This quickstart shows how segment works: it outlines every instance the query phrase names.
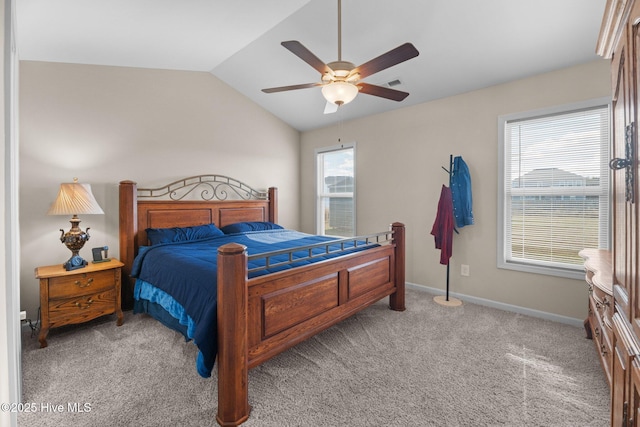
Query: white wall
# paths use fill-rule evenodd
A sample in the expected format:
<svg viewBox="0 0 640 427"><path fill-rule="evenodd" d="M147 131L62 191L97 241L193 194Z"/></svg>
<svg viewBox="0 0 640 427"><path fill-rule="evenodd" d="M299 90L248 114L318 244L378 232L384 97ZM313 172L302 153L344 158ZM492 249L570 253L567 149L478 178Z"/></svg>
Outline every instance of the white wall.
<svg viewBox="0 0 640 427"><path fill-rule="evenodd" d="M435 217L441 186L448 183L448 176L440 167L448 167L449 155L461 155L469 166L472 179L475 225L463 228L454 238L450 285L453 292L578 319L587 317L587 287L583 281L503 270L496 268L496 237L498 148L497 121L499 115L570 103L610 95L609 62L603 60L451 97L345 123L338 126L302 133L301 168L301 223L303 231L314 232L314 224L314 148L335 145L339 136L343 142L357 141L357 222L359 235L382 230L396 220L407 225L407 282L441 289L445 289L446 267L439 264L439 255L430 232ZM460 264L470 265L470 277L461 277Z"/></svg>
<svg viewBox="0 0 640 427"><path fill-rule="evenodd" d="M112 256L118 256L118 182L129 178L144 187L161 185L186 176L211 173L231 176L259 189L275 186L279 188L280 223L295 229L299 224L299 133L208 73L22 61L20 69L20 166L21 252L22 256L21 285L22 307L33 320L37 314L39 287L34 275L34 267L61 263L70 257L70 251L59 241L60 229L69 230L69 217L47 216L46 212L56 196L61 182L70 182L74 177L91 184L94 194L106 215L81 215L81 228L90 227L90 240L80 254L91 260L90 247L108 245Z"/></svg>
<svg viewBox="0 0 640 427"><path fill-rule="evenodd" d="M3 207L0 211L0 239L3 243L0 250L0 305L3 309L0 313L0 403L16 403L20 401L21 344L20 340L19 295L17 283L19 265L18 242L18 233L16 229L18 222L18 180L17 145L14 108L16 97L13 91L16 67L15 52L13 48L13 21L12 16L14 8L13 1L0 0L0 19L2 30L0 37L2 41L3 53L0 63L0 70L2 85L2 97L4 101L0 107L0 132L3 136L3 143L0 152L0 161L3 166L0 176L0 195ZM15 412L0 411L0 426L17 426L17 416Z"/></svg>

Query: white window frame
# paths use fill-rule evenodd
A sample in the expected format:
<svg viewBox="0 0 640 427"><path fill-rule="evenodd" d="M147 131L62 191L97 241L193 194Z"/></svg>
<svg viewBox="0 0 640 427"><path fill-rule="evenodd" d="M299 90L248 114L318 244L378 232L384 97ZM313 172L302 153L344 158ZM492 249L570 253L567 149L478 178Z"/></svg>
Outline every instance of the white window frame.
<svg viewBox="0 0 640 427"><path fill-rule="evenodd" d="M498 175L498 192L497 231L497 268L584 280L584 268L578 265L574 267L564 263L538 262L524 262L509 260L510 245L506 242L507 232L508 206L506 202L505 190L507 158L510 154L506 148L506 137L505 132L507 123L515 120L530 119L547 115L553 115L602 106L607 106L609 111L609 134L611 139L611 99L604 97L570 104L500 116L498 118L498 164L499 168ZM598 194L607 191L610 200L611 194L609 170L603 168L600 176L608 179L602 185ZM610 248L611 226L609 221L604 231L607 237L599 239L601 248ZM605 206L601 203L600 210L605 214L607 218L611 218L610 203ZM610 158L610 147L605 155Z"/></svg>
<svg viewBox="0 0 640 427"><path fill-rule="evenodd" d="M338 197L353 198L353 228L354 236L357 235L356 228L356 151L356 142L351 142L333 146L318 148L314 150L316 174L316 233L320 235L325 235L324 224L324 213L322 207L322 202L324 198L332 197L333 198ZM324 193L324 171L319 161L320 155L336 151L347 150L349 149L353 150L353 193Z"/></svg>

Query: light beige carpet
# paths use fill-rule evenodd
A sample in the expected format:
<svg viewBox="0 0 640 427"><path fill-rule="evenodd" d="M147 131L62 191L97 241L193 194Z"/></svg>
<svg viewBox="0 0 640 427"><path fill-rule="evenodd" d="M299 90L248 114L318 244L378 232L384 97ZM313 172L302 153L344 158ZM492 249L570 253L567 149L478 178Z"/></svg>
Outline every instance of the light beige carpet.
<svg viewBox="0 0 640 427"><path fill-rule="evenodd" d="M406 312L389 311L386 299L249 372L249 398L253 409L246 427L283 426L605 426L609 425L609 391L592 342L586 339L583 329L467 303L459 307L444 307L434 302L432 294L408 289ZM37 339L26 334L23 343L23 401L36 403L38 412L19 414L19 426L214 426L217 395L215 378L201 379L195 371L196 347L149 317L128 313L121 328L109 317L84 325L51 330L46 349L39 349ZM48 404L63 406L63 412L44 412ZM69 403L78 407L91 409L83 412L69 412Z"/></svg>

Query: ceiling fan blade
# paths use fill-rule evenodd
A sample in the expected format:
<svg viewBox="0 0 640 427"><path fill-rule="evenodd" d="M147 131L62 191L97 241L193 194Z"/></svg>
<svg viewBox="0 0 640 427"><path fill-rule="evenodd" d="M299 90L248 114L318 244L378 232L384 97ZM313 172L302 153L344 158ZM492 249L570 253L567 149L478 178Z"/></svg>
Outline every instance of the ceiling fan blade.
<svg viewBox="0 0 640 427"><path fill-rule="evenodd" d="M323 83L310 83L306 84L302 84L286 86L262 89L263 92L268 93L272 93L293 90L302 89L314 87L323 85L321 84Z"/></svg>
<svg viewBox="0 0 640 427"><path fill-rule="evenodd" d="M396 101L401 101L405 99L409 94L409 93L376 85L373 85L365 83L357 83L361 93L380 97Z"/></svg>
<svg viewBox="0 0 640 427"><path fill-rule="evenodd" d="M310 65L315 69L322 74L328 73L333 75L333 70L303 45L299 42L294 40L281 42L283 43L280 44L289 50L301 59Z"/></svg>
<svg viewBox="0 0 640 427"><path fill-rule="evenodd" d="M325 106L324 113L325 114L331 114L337 112L337 111L339 107L338 105L331 102L327 102Z"/></svg>
<svg viewBox="0 0 640 427"><path fill-rule="evenodd" d="M357 67L351 71L350 75L359 74L359 80L410 59L419 55L418 50L410 43L405 43Z"/></svg>

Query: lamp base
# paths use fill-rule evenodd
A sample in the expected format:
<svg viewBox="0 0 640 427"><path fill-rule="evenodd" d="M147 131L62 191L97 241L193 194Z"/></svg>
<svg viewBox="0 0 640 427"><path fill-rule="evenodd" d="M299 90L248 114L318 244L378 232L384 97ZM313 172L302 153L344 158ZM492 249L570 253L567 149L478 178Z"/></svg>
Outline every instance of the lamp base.
<svg viewBox="0 0 640 427"><path fill-rule="evenodd" d="M78 219L77 215L74 215L70 221L72 227L66 234L62 228L60 231L61 233L60 240L66 247L72 251L72 255L70 259L63 264L64 268L68 271L85 267L88 264L86 260L79 256L79 252L90 237L88 233L89 227L83 232L79 227L80 220Z"/></svg>
<svg viewBox="0 0 640 427"><path fill-rule="evenodd" d="M74 255L67 261L63 264L63 267L68 271L74 270L86 267L88 264L86 260L85 260L81 257L77 255Z"/></svg>

